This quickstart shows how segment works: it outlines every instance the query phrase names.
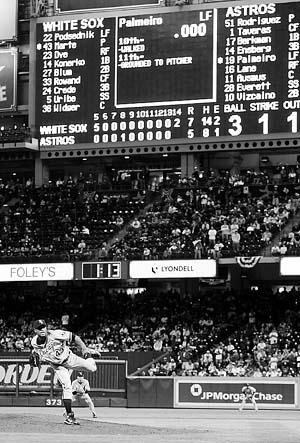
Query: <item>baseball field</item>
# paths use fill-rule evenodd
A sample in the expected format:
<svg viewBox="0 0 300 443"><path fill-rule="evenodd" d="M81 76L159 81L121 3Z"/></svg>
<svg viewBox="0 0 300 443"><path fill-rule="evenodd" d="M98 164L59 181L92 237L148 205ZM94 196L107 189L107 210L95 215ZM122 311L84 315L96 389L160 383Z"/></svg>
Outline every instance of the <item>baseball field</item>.
<svg viewBox="0 0 300 443"><path fill-rule="evenodd" d="M250 410L239 411L235 410L167 409L97 408L98 418L92 419L87 408L75 408L75 414L81 424L80 426L68 426L63 424L62 408L11 408L0 407L0 442L11 443L27 442L36 443L120 443L148 443L152 442L161 443L267 443L295 443L300 442L300 412L296 411L261 410L257 412Z"/></svg>

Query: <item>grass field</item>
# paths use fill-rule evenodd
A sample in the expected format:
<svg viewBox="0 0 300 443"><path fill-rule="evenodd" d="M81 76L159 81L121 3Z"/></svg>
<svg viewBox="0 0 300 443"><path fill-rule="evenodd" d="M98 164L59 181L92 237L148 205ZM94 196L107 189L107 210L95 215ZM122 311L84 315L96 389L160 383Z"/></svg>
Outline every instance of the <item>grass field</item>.
<svg viewBox="0 0 300 443"><path fill-rule="evenodd" d="M88 408L81 408L75 409L75 415L81 421L81 426L68 426L63 424L63 408L10 408L0 407L0 442L17 443L21 442L56 443L116 443L147 443L151 442L164 443L266 443L295 443L300 442L300 412L294 411L262 410L258 412L247 410L240 412L236 410L178 409L136 409L114 408L97 408L98 419L92 419Z"/></svg>

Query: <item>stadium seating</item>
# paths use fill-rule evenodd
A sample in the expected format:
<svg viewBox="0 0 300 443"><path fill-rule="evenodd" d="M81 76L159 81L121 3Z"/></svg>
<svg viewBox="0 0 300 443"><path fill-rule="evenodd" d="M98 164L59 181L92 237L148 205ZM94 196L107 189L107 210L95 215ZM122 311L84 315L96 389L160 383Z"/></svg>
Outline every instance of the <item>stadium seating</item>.
<svg viewBox="0 0 300 443"><path fill-rule="evenodd" d="M240 293L230 290L221 290L211 289L202 294L180 296L179 292L173 289L166 292L156 293L146 290L133 295L124 290L111 291L108 297L102 292L90 293L88 288L76 288L64 290L50 286L45 293L37 295L16 291L1 294L0 325L0 351L8 351L29 350L29 337L32 332L31 325L34 318L45 317L50 325L61 327L62 315L68 314L71 323L63 326L79 333L88 345L104 353L111 351L123 351L127 352L155 350L165 352L165 358L158 363L152 365L139 375L226 376L292 376L300 374L300 357L298 324L299 320L298 309L299 289L295 288L288 292L283 288L274 293L268 289L254 289ZM53 318L53 312L57 312L57 317ZM43 303L37 301L42 297Z"/></svg>
<svg viewBox="0 0 300 443"><path fill-rule="evenodd" d="M137 154L138 172L131 170L131 154L128 169L118 169L114 162L122 162L123 154L136 152L125 143L115 149L95 145L95 157L105 164L108 172L107 179L98 184L81 175L75 181L72 176L36 188L33 179L21 181L0 179L0 263L53 262L69 262L99 260L215 259L241 256L270 255L274 256L300 255L300 223L299 216L300 165L288 168L281 165L272 169L232 171L213 170L197 171L190 177L181 177L177 168L187 151L193 161L208 163L225 145L243 157L242 147L253 149L253 154L275 146L275 140L268 141L264 131L264 140L249 142L232 137L233 142L223 142L222 135L218 141L186 139L184 150L172 140L157 139L152 148L152 135L142 147L134 147L137 153L148 153L148 160ZM0 353L29 352L33 319L44 318L49 326L69 329L79 334L89 346L101 352L126 352L161 351L164 358L138 373L147 376L214 376L289 377L300 376L299 313L300 288L273 290L260 287L239 292L229 289L212 288L191 293L180 292L174 288L167 291L114 289L69 282L65 285L41 285L42 291L35 290L34 284L0 285ZM15 112L0 117L0 142L3 163L20 164L29 152L24 143L33 141L26 112L31 116L33 132L38 126L35 109L29 109L28 94L34 100L33 87L29 92L29 56L35 36L29 36L29 18L52 16L54 2L18 0L19 39L3 47L18 47L18 98ZM56 176L64 161L72 172L77 148L67 145L64 153L59 145L57 152L49 152L45 163L63 160L49 173ZM157 178L150 180L148 166L152 163L162 165L161 155L167 156L161 184ZM297 134L290 134L284 142L278 139L277 146L290 151L298 148ZM203 0L163 0L161 4L170 7L201 4ZM164 171L174 168L178 172L166 176ZM37 152L33 149L29 151L32 161ZM210 144L217 147L215 152L207 148ZM17 143L23 143L19 154ZM81 150L76 160L81 161ZM56 153L65 158L56 159ZM32 67L35 57L33 50Z"/></svg>
<svg viewBox="0 0 300 443"><path fill-rule="evenodd" d="M285 226L298 210L299 195L294 185L290 183L279 184L267 183L267 176L261 173L259 177L253 174L245 177L211 177L206 183L193 179L181 181L162 189L162 197L160 201L156 201L139 219L140 225L138 229L132 226L128 229L127 234L124 238L112 246L111 253L113 258L139 259L210 258L231 257L236 255L247 256L259 255L271 241ZM253 176L258 180L255 184Z"/></svg>
<svg viewBox="0 0 300 443"><path fill-rule="evenodd" d="M176 183L165 183L153 192L151 183L147 192L138 189L103 190L100 186L81 180L75 181L70 177L64 181L59 180L37 189L29 179L24 185L17 181L4 182L0 179L0 261L6 262L42 259L57 261L103 258L107 257L115 260L195 258L213 258L267 254L275 253L270 248L271 243L297 214L299 202L297 187L290 183L281 184L266 183L266 175L260 174L259 183L253 183L253 177L209 177L205 182L193 179L180 180ZM297 246L297 234L290 246ZM124 232L118 241L116 234L120 231ZM115 181L114 188L120 186L121 182ZM288 243L284 237L282 243Z"/></svg>
<svg viewBox="0 0 300 443"><path fill-rule="evenodd" d="M22 116L20 117L13 117L15 118L4 117L0 118L0 142L4 148L6 143L14 143L29 142L32 140L31 136L31 132L27 122L25 118Z"/></svg>
<svg viewBox="0 0 300 443"><path fill-rule="evenodd" d="M100 256L105 250L106 242L118 232L145 205L143 196L137 192L103 192L89 191L84 184L65 181L61 184L54 183L36 189L30 181L25 185L13 182L1 185L1 192L2 206L0 212L0 261L7 262L29 261L40 259L53 261L86 259Z"/></svg>

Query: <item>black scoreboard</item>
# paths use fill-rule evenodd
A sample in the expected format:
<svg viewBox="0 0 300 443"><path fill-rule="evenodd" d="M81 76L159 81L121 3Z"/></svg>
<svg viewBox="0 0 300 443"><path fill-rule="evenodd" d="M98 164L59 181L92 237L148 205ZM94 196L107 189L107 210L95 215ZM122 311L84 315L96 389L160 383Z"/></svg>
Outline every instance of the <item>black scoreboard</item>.
<svg viewBox="0 0 300 443"><path fill-rule="evenodd" d="M63 146L68 147L80 143L87 143L94 146L143 145L205 141L211 139L252 138L274 134L285 135L299 133L300 85L299 55L300 51L300 2L289 3L231 4L227 7L192 7L169 10L165 8L141 15L136 14L110 17L99 13L87 16L75 15L38 20L36 26L36 79L35 122L41 147Z"/></svg>
<svg viewBox="0 0 300 443"><path fill-rule="evenodd" d="M122 279L121 272L121 262L89 262L87 263L82 263L82 279L91 279L89 280L98 279Z"/></svg>

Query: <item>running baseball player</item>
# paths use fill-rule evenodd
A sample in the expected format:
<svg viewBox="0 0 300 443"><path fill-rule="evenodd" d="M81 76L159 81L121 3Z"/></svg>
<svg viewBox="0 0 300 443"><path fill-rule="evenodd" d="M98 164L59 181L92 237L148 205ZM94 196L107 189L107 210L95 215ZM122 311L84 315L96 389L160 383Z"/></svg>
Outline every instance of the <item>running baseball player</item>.
<svg viewBox="0 0 300 443"><path fill-rule="evenodd" d="M240 405L239 410L242 411L247 401L247 400L251 401L254 406L255 410L258 411L258 407L255 398L256 389L253 387L248 383L242 387L242 401Z"/></svg>
<svg viewBox="0 0 300 443"><path fill-rule="evenodd" d="M63 391L63 401L66 412L64 423L68 425L80 425L74 416L71 405L72 401L72 386L69 369L87 370L93 372L97 370L96 362L90 355L101 355L94 350L90 350L78 336L71 332L64 330L47 328L45 320L36 320L33 324L35 335L31 340L32 352L29 361L32 366L40 366L41 363L47 363L53 368L62 387ZM69 345L72 341L80 349L84 358L78 356L70 350Z"/></svg>
<svg viewBox="0 0 300 443"><path fill-rule="evenodd" d="M89 380L85 379L82 372L78 372L77 377L72 383L72 392L73 396L72 401L75 401L78 397L83 399L87 403L90 410L92 414L93 418L97 418L97 416L95 410L94 404L89 394L90 389Z"/></svg>

